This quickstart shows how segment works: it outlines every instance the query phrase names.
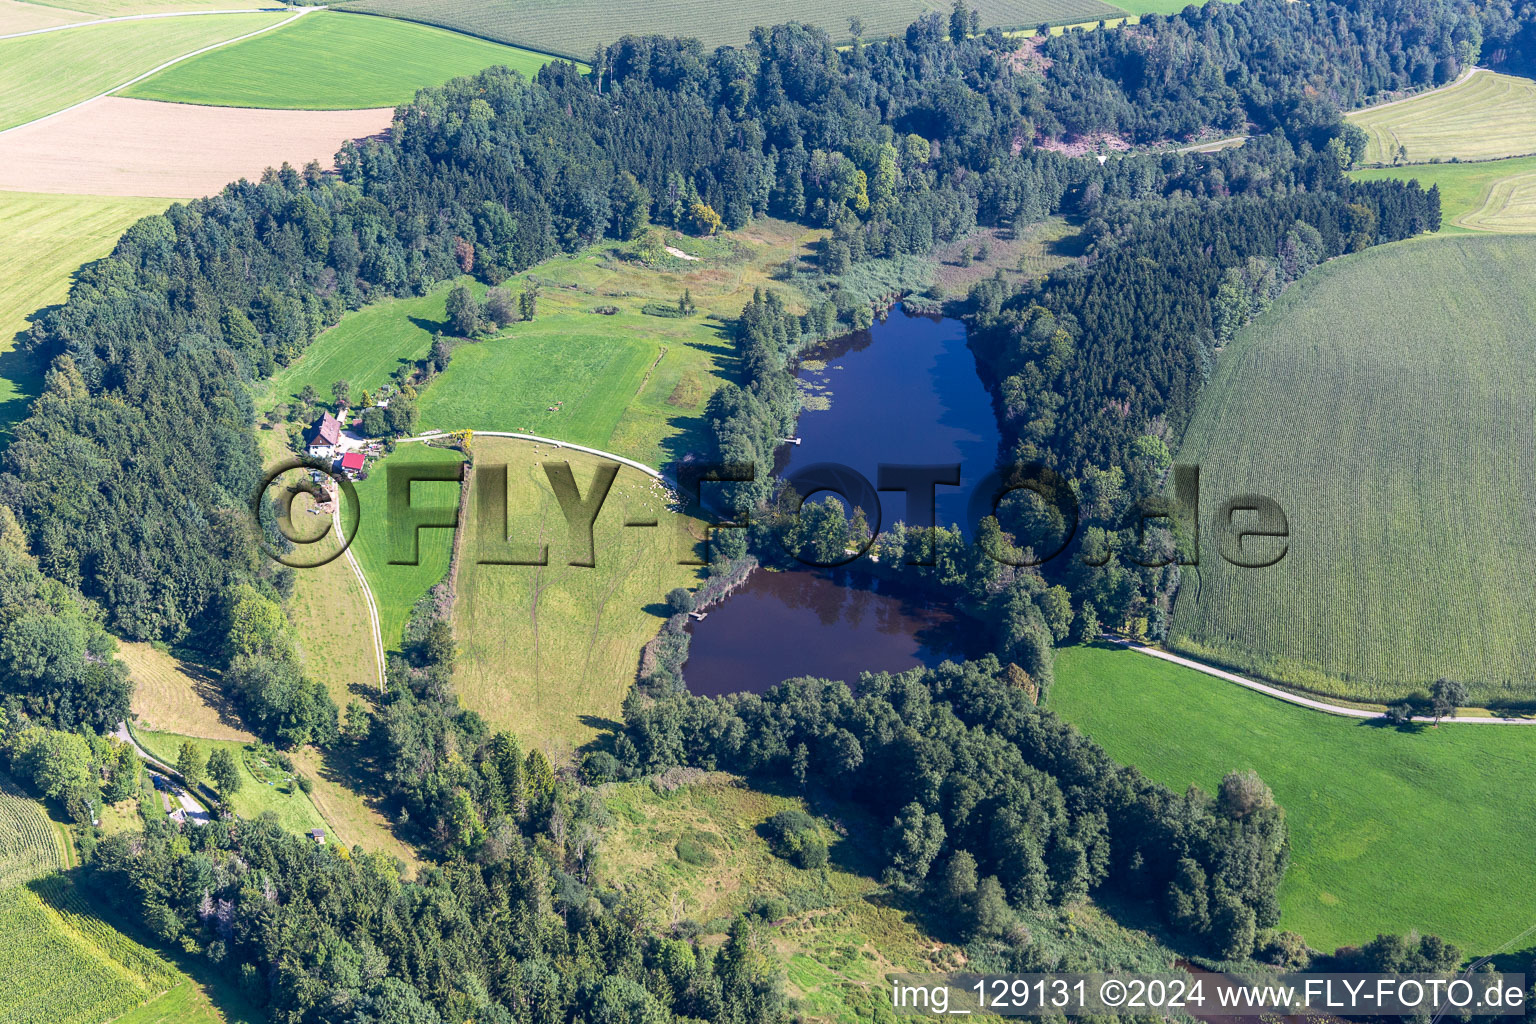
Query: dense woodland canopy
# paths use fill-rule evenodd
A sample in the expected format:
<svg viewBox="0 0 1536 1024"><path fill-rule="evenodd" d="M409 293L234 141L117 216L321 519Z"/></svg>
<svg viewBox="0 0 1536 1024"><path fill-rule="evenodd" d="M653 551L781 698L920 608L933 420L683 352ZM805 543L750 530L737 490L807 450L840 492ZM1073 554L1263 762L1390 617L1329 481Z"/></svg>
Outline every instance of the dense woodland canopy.
<svg viewBox="0 0 1536 1024"><path fill-rule="evenodd" d="M347 146L335 175L286 167L134 225L108 258L84 269L65 304L40 315L28 342L50 365L42 394L5 453L0 482L0 736L16 770L78 810L133 782L120 749L84 738L124 716L130 691L107 634L200 644L221 667L251 726L278 743L352 744L417 841L446 864L404 884L389 864L319 851L267 822L235 822L103 842L91 867L96 883L157 934L211 960L284 1021L777 1021L788 1017L768 957L742 922L720 949L654 933L621 895L588 884L605 812L587 784L688 762L824 788L889 822L883 845L892 885L948 907L983 962L1024 969L1052 964L1009 917L1106 889L1153 896L1173 930L1214 955L1246 955L1271 925L1287 854L1284 821L1259 779L1231 776L1216 796L1170 793L1117 764L1033 702L1049 690L1051 645L1109 624L1157 634L1178 567L1073 559L1044 574L981 557L955 533L935 538L932 566L907 567L901 554L920 543L900 528L882 538L885 572L943 592L991 628L997 657L942 670L869 678L859 691L802 679L765 696L705 701L675 691L676 675L631 699L615 750L589 756L576 780L460 708L450 686L454 639L444 622L415 621L377 709L338 710L298 666L281 607L292 578L256 554L245 507L260 476L249 386L290 361L347 311L387 297L419 294L468 268L492 285L552 255L661 224L697 233L771 214L832 229L812 268L828 300L800 314L770 291L754 297L735 328L741 373L709 401L716 456L766 465L798 408L788 366L803 344L868 323L873 311L834 286L864 262L926 252L981 225L1017 231L1052 213L1081 216L1090 248L1080 264L1025 287L984 281L966 303L977 353L998 397L1009 458L1040 460L1068 476L1083 510L1082 551L1125 544L1127 515L1156 490L1220 343L1319 260L1437 226L1439 197L1399 183L1349 184L1340 174L1359 147L1338 109L1389 91L1446 82L1484 52L1519 59L1529 34L1527 8L1449 0L1360 0L1349 5L1252 0L1148 17L1138 26L1029 41L956 32L934 15L895 38L836 50L824 34L797 24L758 30L748 45L707 53L690 41L627 38L594 54L591 74L552 63L531 83L501 68L424 92L399 111L389 137ZM1136 144L1251 128L1264 137L1224 153L1071 159L1050 147L1106 133ZM769 511L757 536L721 540L727 567L785 525L766 481L739 495ZM798 540L829 551L860 530L824 505ZM1049 516L1019 507L980 532L1006 549ZM778 823L775 846L814 861L799 824ZM1451 956L1383 943L1380 963Z"/></svg>

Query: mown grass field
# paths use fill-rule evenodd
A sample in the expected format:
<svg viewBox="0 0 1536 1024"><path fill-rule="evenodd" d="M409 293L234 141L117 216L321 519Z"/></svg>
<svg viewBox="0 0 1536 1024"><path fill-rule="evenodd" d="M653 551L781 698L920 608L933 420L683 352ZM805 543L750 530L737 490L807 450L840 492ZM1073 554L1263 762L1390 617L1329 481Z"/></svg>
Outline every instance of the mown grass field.
<svg viewBox="0 0 1536 1024"><path fill-rule="evenodd" d="M1442 935L1472 954L1489 952L1529 927L1536 910L1524 881L1536 867L1536 811L1524 796L1536 782L1536 732L1526 727L1451 725L1405 732L1290 705L1177 665L1121 649L1096 647L1059 650L1050 708L1078 726L1115 757L1178 791L1194 783L1211 793L1227 771L1254 769L1266 780L1286 812L1293 858L1281 892L1282 924L1322 950L1369 940L1379 931L1418 931Z"/></svg>
<svg viewBox="0 0 1536 1024"><path fill-rule="evenodd" d="M42 368L16 350L17 336L28 328L27 317L46 306L65 300L73 274L83 263L106 256L126 228L141 217L165 211L167 200L0 193L0 444L5 442L10 428L26 415L28 405L40 390Z"/></svg>
<svg viewBox="0 0 1536 1024"><path fill-rule="evenodd" d="M1228 347L1198 405L1178 460L1200 466L1204 534L1200 567L1185 569L1170 646L1301 688L1373 703L1424 692L1442 674L1467 682L1473 704L1536 702L1536 654L1530 645L1536 614L1528 597L1536 583L1536 559L1528 540L1536 526L1536 375L1528 345L1536 326L1536 283L1529 273L1536 240L1521 236L1462 236L1397 243L1331 262L1296 285ZM1287 555L1270 569L1237 569L1219 558L1210 519L1224 499L1255 492L1277 500L1290 523Z"/></svg>
<svg viewBox="0 0 1536 1024"><path fill-rule="evenodd" d="M398 647L412 608L447 572L452 550L452 529L424 529L417 532L417 565L392 565L388 520L387 483L388 467L419 463L461 463L464 457L457 451L413 443L400 446L393 454L370 464L368 478L355 484L361 512L358 530L351 549L362 566L377 604L384 647L387 651ZM412 488L413 508L457 507L460 484L456 481L417 481ZM302 637L307 649L326 643L323 634L317 637L306 633ZM358 609L365 618L367 611Z"/></svg>
<svg viewBox="0 0 1536 1024"><path fill-rule="evenodd" d="M441 29L403 22L328 12L311 13L278 30L182 62L126 90L123 95L136 98L222 106L310 109L344 109L394 106L410 100L417 90L496 65L506 65L531 77L548 60L547 56Z"/></svg>
<svg viewBox="0 0 1536 1024"><path fill-rule="evenodd" d="M1536 156L1491 161L1415 165L1387 168L1367 168L1349 172L1352 179L1364 181L1388 179L1417 180L1425 188L1438 186L1441 194L1442 220L1441 235L1476 231L1515 233L1536 231Z"/></svg>
<svg viewBox="0 0 1536 1024"><path fill-rule="evenodd" d="M118 657L128 665L134 685L132 708L140 728L174 733L206 739L251 741L256 738L242 727L236 707L221 691L216 671L145 643L119 641Z"/></svg>
<svg viewBox="0 0 1536 1024"><path fill-rule="evenodd" d="M779 0L757 5L720 4L699 0L663 0L649 4L630 0L616 3L599 0L489 0L353 0L345 9L423 22L579 60L589 59L598 43L613 43L623 34L697 37L706 48L747 43L752 27L799 21L821 27L836 41L848 41L850 18L861 18L865 40L903 33L909 24L928 11L949 12L950 7L928 0L899 0L885 4L864 0ZM979 10L983 26L1030 29L1042 23L1072 23L1121 16L1125 12L1100 0L980 0L972 5Z"/></svg>
<svg viewBox="0 0 1536 1024"><path fill-rule="evenodd" d="M547 479L544 462L569 461L577 486L585 496L600 459L529 442L479 436L474 440L476 467L507 465L507 529L515 542L548 544L547 566L479 564L479 496L472 497L453 618L460 651L454 682L462 701L496 726L514 731L525 743L567 751L591 739L604 720L620 719L622 702L634 680L642 646L655 635L666 613L660 605L670 589L695 583L695 568L681 565L676 520L666 507L666 490L647 475L622 467L594 524L594 568L568 564L579 552L570 545L567 526ZM657 527L625 527L630 520L656 520Z"/></svg>
<svg viewBox="0 0 1536 1024"><path fill-rule="evenodd" d="M764 899L782 899L789 909L785 917L755 925L786 967L788 990L807 1021L896 1022L884 992L886 972L955 970L961 961L956 947L944 939L946 923L921 917L918 906L880 886L871 837L879 826L848 806L823 807L822 833L832 854L826 870L804 870L774 855L759 829L777 811L808 808L799 798L756 791L724 773L701 774L669 791L639 782L608 787L605 804L614 818L597 853L595 873L598 880L630 892L648 913L650 926L662 928L687 918L703 926L706 942L716 942L734 914L749 913ZM1149 970L1169 969L1173 954L1142 933L1122 928L1089 902L1025 919L1035 942L1051 952L1070 952L1077 964L1115 964ZM685 843L705 852L684 861L678 848Z"/></svg>
<svg viewBox="0 0 1536 1024"><path fill-rule="evenodd" d="M38 35L0 40L0 129L15 126L77 103L125 82L169 60L223 40L232 39L278 23L284 15L276 13L245 13L107 23Z"/></svg>
<svg viewBox="0 0 1536 1024"><path fill-rule="evenodd" d="M1346 115L1369 135L1366 163L1391 163L1399 157L1398 146L1406 147L1406 161L1420 164L1436 159L1484 160L1536 153L1536 80L1479 70L1464 82L1402 101Z"/></svg>

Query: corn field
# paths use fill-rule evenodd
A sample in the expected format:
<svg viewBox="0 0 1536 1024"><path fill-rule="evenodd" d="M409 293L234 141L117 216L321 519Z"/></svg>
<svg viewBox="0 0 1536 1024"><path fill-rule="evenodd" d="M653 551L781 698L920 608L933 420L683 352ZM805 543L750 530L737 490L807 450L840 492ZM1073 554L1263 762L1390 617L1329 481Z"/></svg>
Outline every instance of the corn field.
<svg viewBox="0 0 1536 1024"><path fill-rule="evenodd" d="M0 780L0 888L7 888L56 871L65 866L60 837L38 803L22 795L7 782Z"/></svg>
<svg viewBox="0 0 1536 1024"><path fill-rule="evenodd" d="M1184 569L1171 645L1321 694L1379 702L1422 693L1441 675L1465 682L1475 703L1536 703L1536 555L1529 540L1536 529L1536 379L1528 344L1536 332L1536 286L1529 274L1536 238L1461 236L1400 243L1337 260L1296 285L1225 350L1186 435L1180 461L1201 466L1201 565ZM1262 569L1237 569L1219 558L1211 517L1226 498L1255 492L1277 500L1289 521L1288 551L1278 565Z"/></svg>

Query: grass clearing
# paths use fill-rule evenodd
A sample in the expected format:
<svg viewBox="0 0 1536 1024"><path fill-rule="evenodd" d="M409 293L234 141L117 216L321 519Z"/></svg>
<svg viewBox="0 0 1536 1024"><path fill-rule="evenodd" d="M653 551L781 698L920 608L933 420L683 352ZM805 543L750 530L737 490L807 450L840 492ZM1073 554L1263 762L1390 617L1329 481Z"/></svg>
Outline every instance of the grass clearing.
<svg viewBox="0 0 1536 1024"><path fill-rule="evenodd" d="M496 65L506 65L530 77L549 60L547 56L445 30L391 20L323 11L312 13L276 31L181 62L127 89L122 95L143 99L222 106L304 109L345 109L395 106L410 100L417 90Z"/></svg>
<svg viewBox="0 0 1536 1024"><path fill-rule="evenodd" d="M1406 732L1289 705L1178 665L1119 649L1097 647L1060 650L1050 708L1078 726L1111 754L1177 791L1195 783L1210 793L1229 770L1256 769L1287 813L1293 859L1281 891L1282 927L1296 931L1321 950L1367 941L1379 931L1418 930L1441 935L1473 954L1489 952L1528 927L1536 909L1524 883L1535 867L1536 812L1522 796L1536 783L1536 732L1523 727L1445 726Z"/></svg>
<svg viewBox="0 0 1536 1024"><path fill-rule="evenodd" d="M479 498L472 495L453 618L460 651L453 683L463 702L497 727L510 729L527 745L550 746L561 754L591 739L607 720L620 720L622 702L634 680L642 646L655 635L666 613L661 606L667 591L696 582L695 569L680 565L673 515L666 510L666 490L651 478L626 466L619 471L596 522L593 540L595 568L568 565L575 552L543 464L569 460L577 486L585 496L600 459L529 442L479 436L474 440L476 467L507 465L507 529L519 544L548 544L547 566L478 564ZM657 520L655 527L625 527L630 520Z"/></svg>
<svg viewBox="0 0 1536 1024"><path fill-rule="evenodd" d="M656 467L702 449L702 413L709 397L734 368L729 328L758 287L777 287L791 304L805 307L805 296L771 277L786 261L799 258L822 233L780 221L764 220L718 239L670 238L669 243L698 258L690 261L668 256L654 269L633 258L634 246L608 244L550 260L504 283L515 294L531 276L542 286L537 320L515 324L490 340L458 346L449 367L421 394L420 409L423 428L524 431L603 449ZM643 313L648 303L674 307L686 288L698 308L693 316L673 318ZM618 310L610 316L595 312L600 306Z"/></svg>
<svg viewBox="0 0 1536 1024"><path fill-rule="evenodd" d="M355 791L356 780L365 776L345 762L346 752L322 752L313 747L305 747L291 752L296 768L314 783L309 796L327 823L332 840L350 848L360 846L367 852L395 858L414 871L424 863L412 847L394 834L394 821L381 812L378 801Z"/></svg>
<svg viewBox="0 0 1536 1024"><path fill-rule="evenodd" d="M1215 537L1207 532L1200 568L1185 569L1170 647L1300 688L1356 701L1383 702L1423 692L1442 674L1467 682L1472 703L1493 707L1536 701L1536 655L1528 641L1536 627L1536 613L1527 597L1536 581L1536 557L1528 543L1536 524L1536 373L1528 341L1536 330L1536 285L1529 273L1536 240L1521 236L1459 236L1402 242L1333 261L1300 281L1229 346L1198 403L1178 460L1199 465L1206 515L1232 495L1259 493L1277 500L1288 518L1290 536L1284 560L1266 569L1236 569L1217 556Z"/></svg>
<svg viewBox="0 0 1536 1024"><path fill-rule="evenodd" d="M146 643L119 641L119 657L128 665L134 684L132 707L139 728L173 733L205 739L251 742L256 738L243 727L236 709L220 688L216 671Z"/></svg>
<svg viewBox="0 0 1536 1024"><path fill-rule="evenodd" d="M165 211L167 200L0 193L0 362L0 444L7 440L10 428L25 416L31 401L40 391L42 369L29 357L16 350L17 336L27 329L29 316L42 308L66 299L73 274L81 265L109 254L122 232L141 217Z"/></svg>
<svg viewBox="0 0 1536 1024"><path fill-rule="evenodd" d="M454 283L444 282L425 296L385 301L346 314L340 322L316 338L298 359L269 377L257 402L259 408L296 401L306 385L312 386L324 401L330 401L331 386L336 380L347 379L356 393L377 390L401 364L414 364L429 354L434 331L446 328L446 298ZM484 286L465 278L478 295L483 296Z"/></svg>
<svg viewBox="0 0 1536 1024"><path fill-rule="evenodd" d="M21 124L100 94L178 56L276 24L286 15L275 13L246 13L185 18L117 22L85 26L64 31L0 40L0 130Z"/></svg>
<svg viewBox="0 0 1536 1024"><path fill-rule="evenodd" d="M752 912L765 900L782 900L786 916L755 925L786 967L789 993L807 1021L895 1022L884 989L886 972L959 970L962 960L956 947L934 935L946 922L921 917L921 906L885 889L875 880L880 867L871 856L877 824L849 806L809 807L796 797L758 792L725 773L699 773L671 790L644 782L605 786L605 803L614 820L597 852L596 880L629 891L649 913L648 926L662 929L685 917L704 926L707 942L717 941L733 915ZM1174 956L1145 934L1121 927L1091 902L1022 917L1036 942L1052 952L1070 952L1078 965L1115 965L1124 969L1168 970ZM826 869L804 870L773 854L760 829L776 812L793 809L823 813L820 828L831 849ZM679 849L707 851L695 864L679 856Z"/></svg>
<svg viewBox="0 0 1536 1024"><path fill-rule="evenodd" d="M1479 70L1460 83L1404 100L1347 114L1347 119L1364 130L1369 139L1365 162L1386 164L1400 158L1399 146L1406 149L1406 160L1421 163L1436 159L1484 160L1536 153L1536 80Z"/></svg>
<svg viewBox="0 0 1536 1024"><path fill-rule="evenodd" d="M582 60L589 59L598 43L614 43L621 34L692 37L701 40L707 51L721 45L746 44L752 28L798 21L821 27L837 42L848 42L850 18L862 20L864 39L873 40L900 33L927 11L948 12L949 8L931 0L903 0L881 3L870 0L778 0L760 5L717 4L702 0L667 0L661 3L591 0L359 0L345 4L345 9L438 25L490 39ZM1099 0L977 0L982 26L1031 29L1042 23L1071 23L1123 16L1124 11Z"/></svg>

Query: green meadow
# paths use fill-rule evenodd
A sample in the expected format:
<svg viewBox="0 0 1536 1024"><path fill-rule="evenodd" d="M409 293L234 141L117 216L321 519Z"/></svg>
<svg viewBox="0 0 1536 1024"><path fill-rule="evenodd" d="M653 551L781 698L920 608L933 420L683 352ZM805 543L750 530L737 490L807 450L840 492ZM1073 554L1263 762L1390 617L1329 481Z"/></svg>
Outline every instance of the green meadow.
<svg viewBox="0 0 1536 1024"><path fill-rule="evenodd" d="M0 192L0 309L0 444L6 440L10 427L26 416L27 408L41 389L42 367L17 349L20 334L28 328L28 317L42 308L66 299L73 275L82 264L108 255L123 231L141 217L163 212L171 203L163 199L118 198Z"/></svg>
<svg viewBox="0 0 1536 1024"><path fill-rule="evenodd" d="M501 64L530 76L549 60L547 56L445 30L396 21L324 11L309 14L273 32L184 61L126 90L123 95L137 98L223 106L307 109L344 109L393 106L409 101L418 89Z"/></svg>
<svg viewBox="0 0 1536 1024"><path fill-rule="evenodd" d="M1361 181L1395 179L1407 181L1417 180L1425 189L1438 185L1441 197L1442 217L1441 235L1480 231L1515 233L1536 230L1536 156L1487 161L1408 165L1397 167L1367 168L1350 172L1350 178Z"/></svg>
<svg viewBox="0 0 1536 1024"><path fill-rule="evenodd" d="M170 60L209 45L278 24L286 15L271 12L214 15L98 24L38 35L0 40L0 129L12 127L86 100Z"/></svg>
<svg viewBox="0 0 1536 1024"><path fill-rule="evenodd" d="M377 604L382 638L386 651L398 647L412 608L448 572L454 532L450 529L424 529L417 532L417 565L392 565L387 510L387 482L389 467L422 464L462 463L464 457L455 450L433 447L421 442L401 445L393 454L370 464L368 478L355 484L360 508L359 528L351 549L365 573ZM416 508L456 508L459 500L458 481L419 481L412 485L412 505Z"/></svg>
<svg viewBox="0 0 1536 1024"><path fill-rule="evenodd" d="M1290 705L1189 669L1123 649L1092 647L1059 650L1050 707L1104 747L1109 753L1177 791L1195 784L1211 793L1227 771L1253 769L1269 784L1289 824L1292 860L1281 891L1282 928L1297 932L1321 951L1368 941L1379 931L1437 933L1474 955L1493 951L1532 925L1536 912L1527 881L1536 867L1536 810L1526 796L1536 785L1536 728L1461 724L1404 731Z"/></svg>
<svg viewBox="0 0 1536 1024"><path fill-rule="evenodd" d="M1467 683L1473 704L1527 706L1536 700L1535 608L1528 599L1536 580L1530 509L1536 508L1536 370L1530 358L1530 339L1536 332L1536 237L1465 235L1395 243L1332 261L1295 285L1227 347L1197 405L1178 459L1199 466L1205 532L1200 566L1184 570L1169 646L1314 692L1378 704L1427 691L1436 678L1447 675ZM1266 569L1236 569L1218 556L1209 518L1225 498L1255 493L1269 496L1284 509L1290 534L1283 560Z"/></svg>

